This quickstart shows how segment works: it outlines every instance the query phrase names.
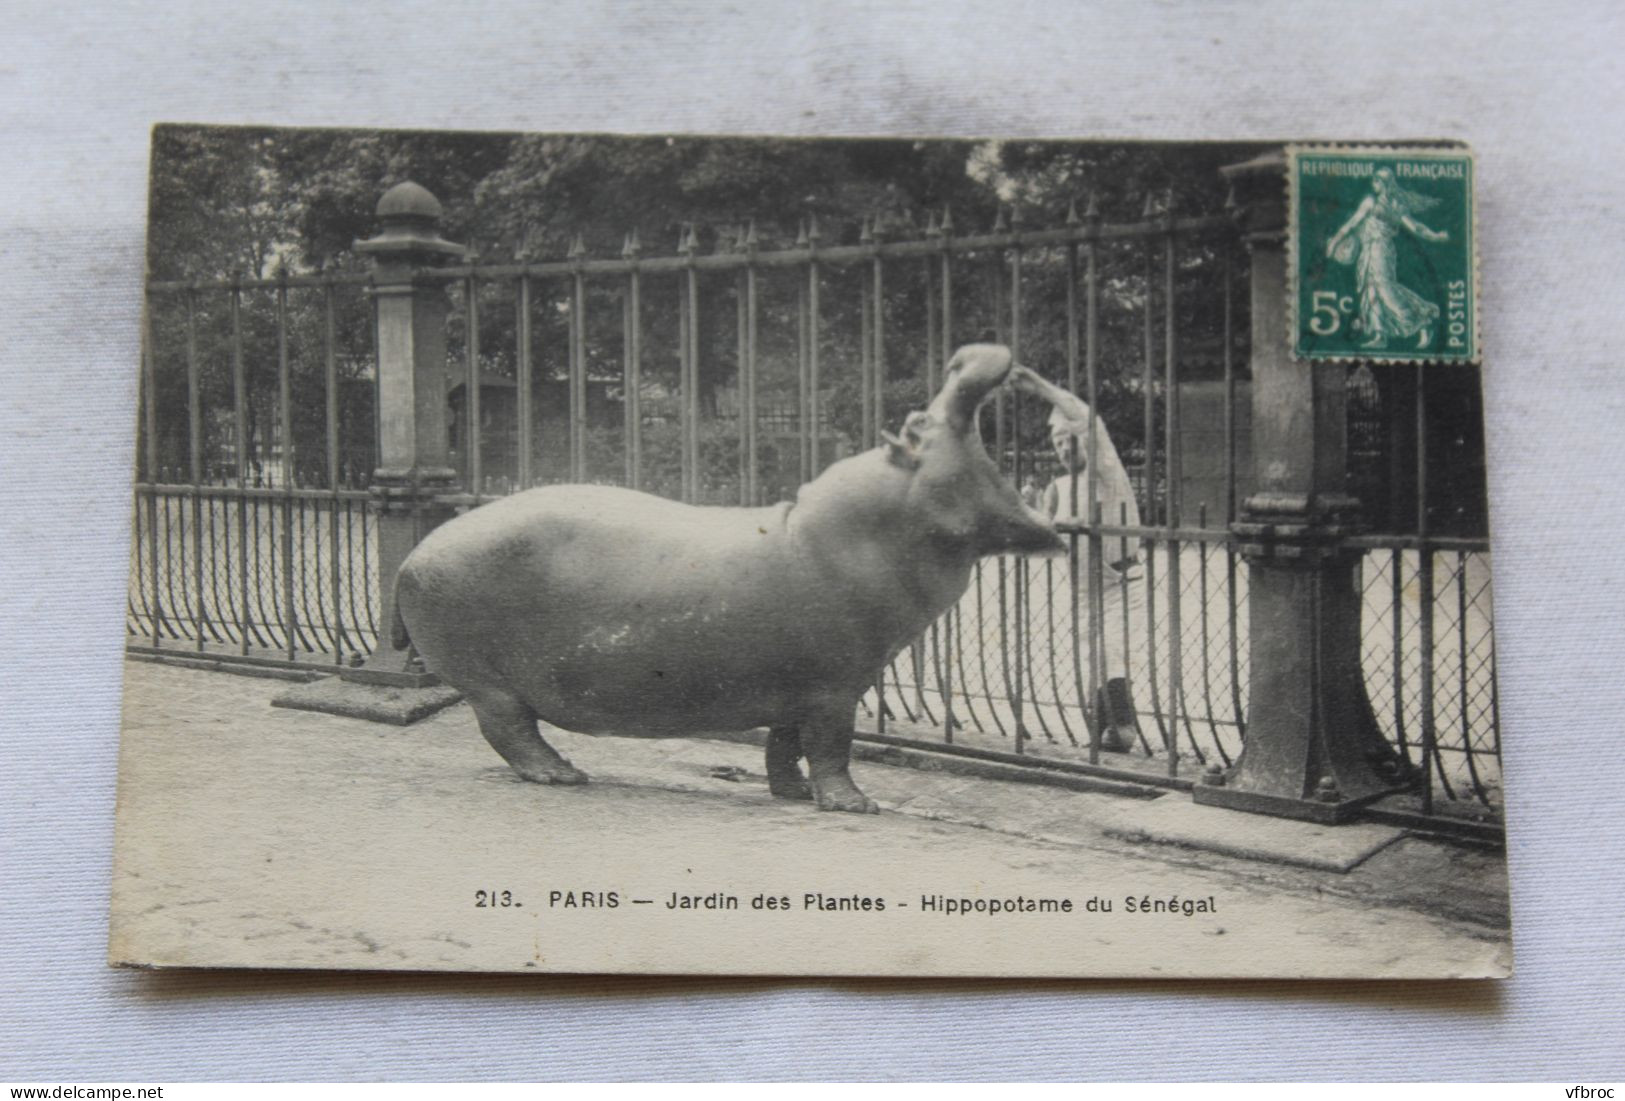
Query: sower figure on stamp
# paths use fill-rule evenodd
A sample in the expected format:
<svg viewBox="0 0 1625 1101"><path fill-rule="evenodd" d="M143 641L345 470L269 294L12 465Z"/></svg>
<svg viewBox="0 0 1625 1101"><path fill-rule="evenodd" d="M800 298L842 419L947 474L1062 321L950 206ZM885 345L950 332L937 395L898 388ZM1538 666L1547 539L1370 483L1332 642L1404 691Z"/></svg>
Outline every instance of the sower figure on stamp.
<svg viewBox="0 0 1625 1101"><path fill-rule="evenodd" d="M1128 536L1109 536L1102 539L1103 598L1098 619L1103 640L1105 684L1096 693L1096 713L1101 716L1101 747L1124 752L1133 748L1141 737L1129 677L1129 655L1142 649L1145 601L1143 574L1139 569L1139 539ZM1044 489L1038 509L1058 522L1086 522L1090 511L1089 440L1091 413L1088 404L1019 364L1011 370L1011 386L1051 404L1051 442L1064 471ZM1102 520L1106 525L1139 527L1140 513L1130 480L1102 419L1094 418L1096 465L1093 490ZM1091 576L1088 543L1079 542L1079 600L1087 601L1087 579ZM1096 639L1091 635L1087 648L1093 663Z"/></svg>

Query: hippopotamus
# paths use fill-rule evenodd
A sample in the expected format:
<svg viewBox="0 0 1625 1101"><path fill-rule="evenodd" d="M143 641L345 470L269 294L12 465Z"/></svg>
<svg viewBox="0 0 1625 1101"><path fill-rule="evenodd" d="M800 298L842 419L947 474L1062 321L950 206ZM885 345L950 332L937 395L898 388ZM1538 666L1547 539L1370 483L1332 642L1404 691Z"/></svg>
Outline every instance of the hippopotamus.
<svg viewBox="0 0 1625 1101"><path fill-rule="evenodd" d="M944 385L925 410L912 412L878 447L834 463L790 500L767 508L697 507L618 487L563 484L537 488L484 504L436 528L412 551L397 574L391 631L397 650L413 644L428 669L464 694L487 741L523 779L550 784L581 784L588 778L540 737L537 720L583 734L664 737L769 728L764 767L772 796L813 801L820 810L878 812L848 773L856 706L883 666L962 596L978 557L1004 552L1037 553L1063 549L1051 521L1027 505L983 449L976 420L978 405L1012 370L1011 352L998 344L974 344L958 349L946 367Z"/></svg>

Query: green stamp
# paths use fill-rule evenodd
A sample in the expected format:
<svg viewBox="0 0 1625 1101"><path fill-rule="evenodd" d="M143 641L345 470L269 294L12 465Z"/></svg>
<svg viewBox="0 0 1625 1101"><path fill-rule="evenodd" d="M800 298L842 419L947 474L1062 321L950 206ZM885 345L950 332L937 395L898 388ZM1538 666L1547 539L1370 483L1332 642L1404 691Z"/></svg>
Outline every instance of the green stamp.
<svg viewBox="0 0 1625 1101"><path fill-rule="evenodd" d="M1295 147L1289 150L1289 299L1294 356L1311 360L1376 360L1426 363L1475 362L1479 359L1477 269L1474 234L1473 156L1466 148Z"/></svg>

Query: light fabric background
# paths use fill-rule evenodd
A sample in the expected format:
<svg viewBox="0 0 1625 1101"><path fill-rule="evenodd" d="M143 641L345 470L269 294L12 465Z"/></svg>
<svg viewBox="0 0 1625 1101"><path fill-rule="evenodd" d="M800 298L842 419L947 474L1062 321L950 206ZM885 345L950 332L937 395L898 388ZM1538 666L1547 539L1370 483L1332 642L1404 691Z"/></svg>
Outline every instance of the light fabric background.
<svg viewBox="0 0 1625 1101"><path fill-rule="evenodd" d="M1089 4L1025 3L608 4L80 5L8 2L0 51L0 763L0 1080L354 1078L948 1077L1537 1078L1578 1081L1625 1074L1625 849L1621 537L1625 235L1621 185L1625 18L1614 3ZM1477 147L1499 652L1516 924L1517 978L1498 985L827 983L113 972L104 967L148 127L158 120L513 129L1208 138L1462 136Z"/></svg>

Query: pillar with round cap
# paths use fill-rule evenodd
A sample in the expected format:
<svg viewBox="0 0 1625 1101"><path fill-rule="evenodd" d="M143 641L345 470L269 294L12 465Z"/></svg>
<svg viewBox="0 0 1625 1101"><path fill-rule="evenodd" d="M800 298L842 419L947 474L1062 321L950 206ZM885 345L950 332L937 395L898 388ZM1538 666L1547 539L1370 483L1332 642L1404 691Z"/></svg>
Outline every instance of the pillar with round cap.
<svg viewBox="0 0 1625 1101"><path fill-rule="evenodd" d="M1251 351L1255 492L1244 501L1232 530L1249 565L1250 683L1246 738L1242 754L1230 769L1212 769L1192 793L1198 803L1330 823L1346 820L1371 801L1409 786L1413 778L1378 729L1361 671L1359 557L1345 539L1358 528L1361 503L1347 492L1346 375L1342 366L1295 360L1291 354L1286 313L1286 157L1278 150L1222 170L1233 190L1236 214L1251 258Z"/></svg>

